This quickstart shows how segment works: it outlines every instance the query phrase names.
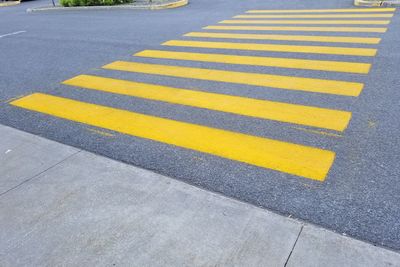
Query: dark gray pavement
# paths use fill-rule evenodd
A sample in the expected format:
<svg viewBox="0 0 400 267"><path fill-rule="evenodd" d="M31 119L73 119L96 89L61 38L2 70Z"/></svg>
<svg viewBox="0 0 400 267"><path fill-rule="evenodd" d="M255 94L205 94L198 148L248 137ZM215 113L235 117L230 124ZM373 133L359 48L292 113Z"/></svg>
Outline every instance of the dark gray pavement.
<svg viewBox="0 0 400 267"><path fill-rule="evenodd" d="M162 49L161 43L174 39L181 39L182 35L243 13L250 9L292 9L351 8L351 1L309 1L298 3L283 1L194 1L187 6L179 9L156 11L119 11L59 12L27 14L25 8L43 5L46 1L31 1L17 6L0 9L1 20L0 35L21 31L25 32L0 38L0 123L26 131L79 148L151 170L203 188L287 215L293 216L363 240L400 250L400 157L399 82L397 66L400 62L398 53L400 19L397 14L393 17L387 33L381 34L382 42L378 46L378 56L371 58L294 54L289 57L370 62L374 64L369 75L345 74L249 66L229 65L155 59L135 59L135 61L209 68L357 81L365 83L365 87L359 98L353 98L270 89L249 86L104 70L99 67L117 60L133 61L132 54L145 49ZM44 92L55 95L187 122L327 149L336 152L336 159L325 182L318 182L151 141L108 131L109 135L101 134L92 127L17 108L8 104L8 100L35 92ZM237 95L352 111L352 120L346 131L339 136L329 136L298 129L289 124L255 119L141 99L108 94L60 85L61 82L80 74L93 74L192 89ZM229 51L246 55L288 56L280 53ZM372 47L368 45L340 44L347 47ZM357 33L357 36L374 36L378 35ZM356 34L332 33L341 36ZM207 48L207 52L222 52ZM293 44L304 44L304 42L289 42ZM185 51L199 51L193 48Z"/></svg>

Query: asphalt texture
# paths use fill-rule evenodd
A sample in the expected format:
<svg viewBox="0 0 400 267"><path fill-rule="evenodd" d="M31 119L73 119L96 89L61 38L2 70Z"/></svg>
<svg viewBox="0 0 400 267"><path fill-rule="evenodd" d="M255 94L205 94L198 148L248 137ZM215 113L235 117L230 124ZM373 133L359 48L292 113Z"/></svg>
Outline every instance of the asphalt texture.
<svg viewBox="0 0 400 267"><path fill-rule="evenodd" d="M88 11L68 11L25 13L26 8L49 5L49 1L30 1L14 7L0 8L0 35L22 31L17 34L0 37L0 123L166 175L176 179L284 214L293 216L354 237L397 250L400 250L400 118L399 64L400 22L399 14L393 17L386 33L328 33L340 36L378 36L382 37L377 56L369 58L325 55L286 54L273 52L229 51L206 49L163 47L159 45L167 40L194 39L182 35L239 15L250 9L299 9L352 8L351 0L265 1L192 0L188 6L176 9L154 11L138 10ZM325 182L320 182L152 141L92 127L21 109L10 105L9 100L33 93L39 92L191 123L331 150L336 153L336 159ZM143 58L135 58L136 62L198 67L363 82L365 86L361 95L357 98L264 88L253 86L106 70L100 67L117 60L134 61L132 54L146 49L164 49L180 51L213 52L245 55L286 56L302 58L370 62L374 66L368 75L250 66ZM352 111L352 119L344 134L329 135L309 131L314 129L283 123L240 116L196 108L105 93L66 86L59 83L80 74L92 74L191 89ZM271 43L305 44L306 42L267 41ZM370 45L340 44L347 47L373 47ZM328 45L325 43L313 43L313 45ZM266 41L251 40L260 44ZM309 35L314 33L296 33Z"/></svg>

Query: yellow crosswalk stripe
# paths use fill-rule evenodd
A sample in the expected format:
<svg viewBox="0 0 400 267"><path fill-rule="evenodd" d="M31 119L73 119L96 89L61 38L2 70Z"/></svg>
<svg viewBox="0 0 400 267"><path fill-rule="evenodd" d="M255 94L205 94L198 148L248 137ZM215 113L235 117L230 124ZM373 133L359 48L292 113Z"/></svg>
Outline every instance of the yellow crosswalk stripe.
<svg viewBox="0 0 400 267"><path fill-rule="evenodd" d="M220 54L197 53L187 52L181 52L157 50L145 50L135 54L135 56L168 59L183 60L220 63L246 65L273 67L290 68L313 70L353 73L366 74L370 71L371 64L366 63L350 62L337 61L315 60L288 58L265 57L251 56L244 56Z"/></svg>
<svg viewBox="0 0 400 267"><path fill-rule="evenodd" d="M95 76L87 75L80 75L63 82L63 84L112 93L177 104L201 108L258 118L278 121L322 128L339 131L345 130L351 118L351 113L346 111L335 110L316 107L292 104L265 100L261 100L243 97L189 90L158 85Z"/></svg>
<svg viewBox="0 0 400 267"><path fill-rule="evenodd" d="M330 14L316 15L312 14L314 15L239 15L232 17L235 18L285 18L389 18L393 17L393 14Z"/></svg>
<svg viewBox="0 0 400 267"><path fill-rule="evenodd" d="M305 9L285 10L250 10L245 13L339 13L356 12L354 13L361 12L392 12L396 11L396 8L352 8L348 9Z"/></svg>
<svg viewBox="0 0 400 267"><path fill-rule="evenodd" d="M339 24L356 25L387 25L391 22L387 20L224 20L218 23L227 24L312 24L329 25L336 24L341 25Z"/></svg>
<svg viewBox="0 0 400 267"><path fill-rule="evenodd" d="M317 148L271 139L254 136L188 123L107 107L44 94L36 93L14 101L10 103L18 107L81 123L130 135L201 152L261 167L321 181L324 180L335 158L334 152Z"/></svg>
<svg viewBox="0 0 400 267"><path fill-rule="evenodd" d="M256 34L245 34L225 33L203 32L191 32L183 35L189 37L212 38L242 39L259 40L273 40L296 41L321 42L340 43L349 43L372 44L378 44L381 40L381 38L363 37L354 37L332 36L326 36L290 35Z"/></svg>
<svg viewBox="0 0 400 267"><path fill-rule="evenodd" d="M290 90L294 90L312 92L350 96L358 96L364 87L362 83L342 81L320 79L297 77L255 73L240 72L188 67L152 64L120 61L116 61L102 67L108 69L133 72L149 74L204 80L232 83L253 85Z"/></svg>
<svg viewBox="0 0 400 267"><path fill-rule="evenodd" d="M359 32L380 33L385 33L387 30L387 28L371 27L331 27L333 26L327 27L308 27L276 26L227 26L217 25L215 26L209 26L203 27L203 29L210 30L238 30L261 31L294 31L317 32Z"/></svg>
<svg viewBox="0 0 400 267"><path fill-rule="evenodd" d="M223 42L190 41L180 40L171 40L161 44L167 46L189 47L204 48L223 49L238 50L263 51L285 52L294 53L321 54L344 55L357 56L375 56L377 51L376 49L368 48L358 48L342 47L320 46L309 46L291 45L269 44L247 43Z"/></svg>

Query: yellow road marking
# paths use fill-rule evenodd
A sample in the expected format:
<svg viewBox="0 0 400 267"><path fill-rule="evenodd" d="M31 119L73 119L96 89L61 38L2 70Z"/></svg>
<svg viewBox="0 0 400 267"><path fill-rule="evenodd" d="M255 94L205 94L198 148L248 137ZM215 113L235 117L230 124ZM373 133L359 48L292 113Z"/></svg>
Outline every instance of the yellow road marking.
<svg viewBox="0 0 400 267"><path fill-rule="evenodd" d="M247 116L310 126L329 129L339 131L343 131L347 126L351 118L351 112L285 103L265 100L260 100L243 97L189 90L164 86L107 78L88 75L80 75L63 82L63 84L112 93L148 99L201 108Z"/></svg>
<svg viewBox="0 0 400 267"><path fill-rule="evenodd" d="M229 159L242 162L261 167L296 175L320 181L324 180L335 158L335 153L331 151L265 138L254 136L188 123L141 114L117 109L44 94L36 93L10 103L15 106L65 119L98 127L134 136L210 154Z"/></svg>
<svg viewBox="0 0 400 267"><path fill-rule="evenodd" d="M245 13L337 13L358 12L392 12L396 11L396 8L352 8L350 9L306 9L286 10L250 10Z"/></svg>
<svg viewBox="0 0 400 267"><path fill-rule="evenodd" d="M244 56L220 54L197 53L187 52L164 51L160 50L145 50L135 54L135 56L155 58L195 61L208 62L212 62L230 64L265 66L285 68L291 68L313 70L353 73L366 74L370 71L371 64L365 63L336 61L316 60L299 59L289 58L264 57L252 56Z"/></svg>
<svg viewBox="0 0 400 267"><path fill-rule="evenodd" d="M322 42L345 43L375 44L378 44L382 38L360 37L353 37L331 36L323 36L291 35L283 35L261 34L240 34L224 33L202 32L191 32L184 35L184 36L189 37L194 37L217 38L240 39L263 40L274 40L297 41Z"/></svg>
<svg viewBox="0 0 400 267"><path fill-rule="evenodd" d="M116 61L107 65L102 68L124 71L159 75L213 81L243 84L293 90L350 96L358 96L364 87L362 83L342 81L320 79L297 77L277 75L254 73L240 72L211 69L197 68L177 66L163 65L120 61Z"/></svg>
<svg viewBox="0 0 400 267"><path fill-rule="evenodd" d="M209 26L203 27L203 29L214 30L239 30L262 31L295 31L318 32L363 32L380 33L384 33L388 30L386 28L368 27L331 27L333 26L327 27L298 27L286 26L288 27L282 26L223 26L219 25L217 26Z"/></svg>
<svg viewBox="0 0 400 267"><path fill-rule="evenodd" d="M387 20L224 20L218 23L227 24L315 24L326 25L336 24L359 25L387 25L391 22Z"/></svg>
<svg viewBox="0 0 400 267"><path fill-rule="evenodd" d="M329 14L317 15L311 14L313 15L240 15L232 17L234 18L389 18L393 17L393 14Z"/></svg>
<svg viewBox="0 0 400 267"><path fill-rule="evenodd" d="M173 40L163 43L162 45L170 46L189 47L205 48L224 49L239 50L262 51L287 52L296 53L319 54L349 55L354 56L375 56L377 51L376 49L366 48L335 47L325 46L309 46L291 45L269 44L247 43L223 42L190 41L178 40Z"/></svg>

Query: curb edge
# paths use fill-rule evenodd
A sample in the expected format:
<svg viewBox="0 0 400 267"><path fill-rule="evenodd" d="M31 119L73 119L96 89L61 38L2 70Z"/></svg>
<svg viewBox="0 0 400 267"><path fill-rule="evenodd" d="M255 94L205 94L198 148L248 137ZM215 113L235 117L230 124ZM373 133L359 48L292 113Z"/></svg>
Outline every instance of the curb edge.
<svg viewBox="0 0 400 267"><path fill-rule="evenodd" d="M122 9L129 10L156 10L169 9L181 7L187 5L189 2L189 0L179 0L174 2L162 4L154 4L138 6L130 5L108 6L89 6L67 7L47 7L29 8L25 11L29 13L45 11L62 11L66 10L70 11L98 10L108 10L115 9L124 10Z"/></svg>
<svg viewBox="0 0 400 267"><path fill-rule="evenodd" d="M21 2L22 1L9 1L11 2L1 3L0 2L0 7L6 7L19 5Z"/></svg>
<svg viewBox="0 0 400 267"><path fill-rule="evenodd" d="M399 5L400 7L400 0L354 0L354 5L357 6L377 7L384 6L394 6Z"/></svg>

